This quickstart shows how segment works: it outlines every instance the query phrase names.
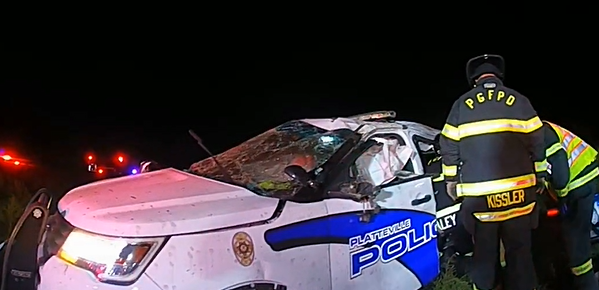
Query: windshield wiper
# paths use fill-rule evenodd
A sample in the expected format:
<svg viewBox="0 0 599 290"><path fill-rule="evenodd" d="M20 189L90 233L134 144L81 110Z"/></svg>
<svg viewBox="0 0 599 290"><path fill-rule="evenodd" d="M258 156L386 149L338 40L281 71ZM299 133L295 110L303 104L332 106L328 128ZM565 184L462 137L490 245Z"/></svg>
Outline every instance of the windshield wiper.
<svg viewBox="0 0 599 290"><path fill-rule="evenodd" d="M190 129L188 132L197 142L200 147L208 154L218 168L221 173L226 180L225 181L229 183L234 183L232 178L231 176L226 169L222 166L220 164L217 159L203 143L201 138L192 130Z"/></svg>

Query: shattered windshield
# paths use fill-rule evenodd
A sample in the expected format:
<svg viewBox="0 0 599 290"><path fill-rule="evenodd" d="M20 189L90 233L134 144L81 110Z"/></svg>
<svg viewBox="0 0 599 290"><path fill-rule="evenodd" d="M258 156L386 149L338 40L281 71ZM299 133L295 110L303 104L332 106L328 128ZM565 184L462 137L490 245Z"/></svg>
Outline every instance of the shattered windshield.
<svg viewBox="0 0 599 290"><path fill-rule="evenodd" d="M343 144L355 133L348 129L343 129L328 131L301 121L291 121L267 131L247 141L216 156L218 161L231 177L234 184L244 187L258 194L268 196L277 196L294 193L295 185L283 171L288 165L299 165L307 171L311 171L326 162L337 150ZM190 171L201 176L227 182L227 178L218 167L212 159L208 158L192 165Z"/></svg>

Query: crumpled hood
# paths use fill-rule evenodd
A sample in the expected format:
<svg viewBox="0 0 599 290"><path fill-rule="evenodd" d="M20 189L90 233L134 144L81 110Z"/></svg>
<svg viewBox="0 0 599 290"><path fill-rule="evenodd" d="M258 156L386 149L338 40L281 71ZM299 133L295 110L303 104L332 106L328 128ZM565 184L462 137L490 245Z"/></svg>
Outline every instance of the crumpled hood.
<svg viewBox="0 0 599 290"><path fill-rule="evenodd" d="M246 189L169 168L157 171L96 182L73 189L60 200L58 208L67 221L77 228L104 235L133 237L148 236L163 236L216 229L240 224L268 219L274 213L278 199L259 196Z"/></svg>

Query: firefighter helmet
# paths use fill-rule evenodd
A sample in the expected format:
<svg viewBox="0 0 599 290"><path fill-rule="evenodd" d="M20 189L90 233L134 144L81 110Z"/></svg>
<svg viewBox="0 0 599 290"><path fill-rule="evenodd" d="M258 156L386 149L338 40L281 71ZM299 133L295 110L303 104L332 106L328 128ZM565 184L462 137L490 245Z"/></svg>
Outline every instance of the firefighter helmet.
<svg viewBox="0 0 599 290"><path fill-rule="evenodd" d="M504 79L505 69L505 62L503 57L499 55L491 54L485 54L473 58L468 61L466 67L466 72L468 80L470 86L475 86L477 79L482 75L487 73L491 73L495 75L502 80Z"/></svg>

